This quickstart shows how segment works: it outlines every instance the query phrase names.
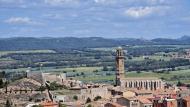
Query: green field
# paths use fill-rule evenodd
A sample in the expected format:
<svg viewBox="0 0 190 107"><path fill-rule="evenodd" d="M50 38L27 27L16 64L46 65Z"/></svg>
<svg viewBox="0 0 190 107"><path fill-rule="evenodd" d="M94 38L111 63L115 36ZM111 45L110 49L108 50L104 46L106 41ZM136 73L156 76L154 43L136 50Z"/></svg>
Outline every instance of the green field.
<svg viewBox="0 0 190 107"><path fill-rule="evenodd" d="M160 55L153 55L151 56L145 56L149 58L149 59L158 60L163 60L168 61L172 58L170 57L164 57ZM132 61L141 61L145 60L145 57L143 56L139 56L141 57L134 57L133 56Z"/></svg>
<svg viewBox="0 0 190 107"><path fill-rule="evenodd" d="M51 68L43 68L42 70L46 72L61 72L65 71L69 73L69 72L73 72L74 69L75 73L79 73L83 72L89 75L83 76L78 76L74 78L83 81L93 81L91 82L98 81L113 81L115 80L115 76L114 75L110 75L106 76L102 74L106 71L102 71L103 67L77 67L75 68L57 68L59 69ZM138 73L135 71L131 72L127 72L126 74L126 78L135 77L153 77L162 78L166 81L173 83L176 83L179 79L182 82L186 83L190 83L190 69L188 69L186 70L171 71L168 73L157 73L141 71L142 72ZM92 71L96 71L94 70L98 70L100 74L101 75L95 75L97 74ZM173 80L172 78L176 77L176 76L180 78L178 79ZM115 71L109 71L113 73Z"/></svg>
<svg viewBox="0 0 190 107"><path fill-rule="evenodd" d="M188 70L184 70L176 71L172 71L169 73L160 73L146 72L137 73L135 72L130 72L126 73L126 77L154 77L163 78L170 81L171 78L175 76L179 76L177 77L182 76L186 77L190 76L190 69ZM175 82L176 81L171 81L171 82ZM177 81L179 80L175 80ZM190 78L189 79L190 81Z"/></svg>
<svg viewBox="0 0 190 107"><path fill-rule="evenodd" d="M0 56L1 56L13 53L55 53L55 51L51 50L27 50L23 51L0 51Z"/></svg>
<svg viewBox="0 0 190 107"><path fill-rule="evenodd" d="M72 76L76 79L87 82L93 81L91 82L106 82L104 81L114 82L115 78L115 74L114 76L115 71L102 71L103 67L99 65L89 65L92 66L100 66L98 67L84 67L79 64L74 65L76 66L82 66L78 67L68 66L69 64L68 63L70 59L74 60L80 60L81 56L70 56L70 52L69 54L69 58L65 61L66 62L66 66L62 65L59 65L44 67L42 65L41 70L44 72L58 73L63 72L69 74L71 78ZM175 83L180 80L182 82L186 83L190 83L190 69L189 65L185 65L183 66L179 66L175 67L177 71L164 71L164 73L157 73L141 71L140 73L135 72L137 71L130 72L126 72L126 78L135 77L154 77L161 78L168 82ZM162 52L161 52L148 56L144 56L142 55L138 57L134 57L131 59L127 59L127 61L136 61L137 63L144 60L148 57L148 59L169 61L172 57L170 56L174 53L172 52L166 53ZM97 61L98 63L102 61L105 65L109 63L108 68L112 68L111 64L114 66L112 63L114 63L114 61L113 56L105 53L101 53L104 54L102 56L98 54L97 55L101 56L103 60L100 58L95 59L93 55L96 55L93 53L89 53L87 54L83 54L87 56L85 56L85 61L88 60L96 62ZM35 64L39 64L34 68L30 68L30 70L34 72L39 72L40 70L40 64L46 64L55 63L59 63L63 61L61 60L57 60L62 57L64 62L65 57L66 54L62 54L64 55L62 56L55 57L56 60L54 61L54 56L42 57L44 58L48 59L46 58L52 57L52 59L45 61L40 62L35 62ZM0 57L4 55L6 55L14 53L42 53L56 53L55 51L51 50L28 50L24 51L0 51ZM19 60L14 59L16 60L11 59L11 57L8 57L4 58L0 58L0 62L4 63L8 65L12 63L14 63ZM112 48L93 48L93 50L102 51L111 51L115 50L116 46ZM7 69L4 71L25 71L29 69L29 68L21 68L17 67L20 69ZM138 48L138 46L133 46L133 48ZM97 72L93 72L97 70L99 71ZM22 61L25 63L25 60ZM33 58L35 57L31 57L31 59ZM37 58L41 58L41 57L37 57ZM25 58L27 57L22 56ZM177 46L180 47L182 46ZM113 69L108 69L111 70Z"/></svg>
<svg viewBox="0 0 190 107"><path fill-rule="evenodd" d="M186 83L190 83L190 69L186 70L174 71L170 71L169 73L160 73L146 72L136 73L135 71L133 72L127 72L126 74L126 78L137 77L155 77L164 79L167 82L172 83L176 83L180 80L182 82ZM115 76L113 75L106 76L98 75L93 75L91 76L82 77L80 76L81 77L76 77L76 79L78 79L82 81L101 81L99 80L106 81L112 81L110 80L114 81L115 80ZM177 77L177 79L174 78Z"/></svg>
<svg viewBox="0 0 190 107"><path fill-rule="evenodd" d="M66 68L60 69L64 71L70 72L74 70L77 72L91 72L95 70L102 70L104 68L102 67L79 67L75 68Z"/></svg>
<svg viewBox="0 0 190 107"><path fill-rule="evenodd" d="M84 76L77 76L73 78L83 81L88 82L93 81L91 82L98 81L114 81L115 79L114 71L108 71L106 72L111 72L114 74L110 75L103 75L105 71L102 71L103 67L85 67L67 68L61 68L47 67L43 67L42 70L44 72L50 72L54 73L65 72L69 73L80 74L82 72L86 75ZM157 73L141 71L142 72L138 73L135 71L131 72L127 72L126 74L126 78L137 77L154 77L161 78L168 82L173 83L175 83L179 81L186 83L190 83L190 69L185 69L187 70L170 71L168 74L167 72L163 73ZM25 71L29 68L21 68L19 69L7 69L7 71ZM100 71L98 72L99 74L97 75L96 73L92 72L96 70ZM32 70L36 72L37 72L41 71L38 69L36 70ZM177 79L173 79L171 78L177 77Z"/></svg>
<svg viewBox="0 0 190 107"><path fill-rule="evenodd" d="M76 79L87 82L101 81L110 81L115 79L115 76L113 75L111 76L96 76L90 77L92 76L88 77L80 77L76 78Z"/></svg>

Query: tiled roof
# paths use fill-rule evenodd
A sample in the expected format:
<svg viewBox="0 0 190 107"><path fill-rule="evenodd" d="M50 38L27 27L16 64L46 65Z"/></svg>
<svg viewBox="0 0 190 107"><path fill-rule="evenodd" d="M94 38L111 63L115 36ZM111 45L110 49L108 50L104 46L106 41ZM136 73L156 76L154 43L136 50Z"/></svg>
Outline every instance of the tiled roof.
<svg viewBox="0 0 190 107"><path fill-rule="evenodd" d="M110 102L106 104L110 104L116 107L123 107L123 106L117 103L111 102ZM125 105L125 107L126 107L126 106Z"/></svg>
<svg viewBox="0 0 190 107"><path fill-rule="evenodd" d="M144 104L152 104L152 103L149 99L145 98L138 98L139 101Z"/></svg>
<svg viewBox="0 0 190 107"><path fill-rule="evenodd" d="M45 107L55 107L57 104L57 107L58 107L58 104L54 102L48 101L44 101L46 102L42 102L41 105Z"/></svg>
<svg viewBox="0 0 190 107"><path fill-rule="evenodd" d="M190 96L185 97L183 98L184 100L189 102L190 100Z"/></svg>

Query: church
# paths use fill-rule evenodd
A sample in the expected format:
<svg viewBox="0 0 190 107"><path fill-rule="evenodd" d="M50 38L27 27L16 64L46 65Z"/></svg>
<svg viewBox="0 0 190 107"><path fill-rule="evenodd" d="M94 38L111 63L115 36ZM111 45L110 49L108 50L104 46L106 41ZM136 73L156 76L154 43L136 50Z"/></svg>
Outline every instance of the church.
<svg viewBox="0 0 190 107"><path fill-rule="evenodd" d="M116 82L116 86L119 86L125 88L134 88L146 90L154 90L163 89L164 87L164 83L161 79L152 77L138 78L125 78L125 66L124 64L125 58L123 49L120 46L118 49L117 47L116 54Z"/></svg>

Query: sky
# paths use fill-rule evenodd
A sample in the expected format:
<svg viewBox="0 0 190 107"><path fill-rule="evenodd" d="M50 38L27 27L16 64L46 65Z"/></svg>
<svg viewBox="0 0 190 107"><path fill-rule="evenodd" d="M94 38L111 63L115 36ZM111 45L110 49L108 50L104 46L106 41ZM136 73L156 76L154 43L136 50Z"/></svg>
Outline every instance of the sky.
<svg viewBox="0 0 190 107"><path fill-rule="evenodd" d="M190 0L0 0L0 38L15 37L72 37L94 37L117 38L149 38L147 39L156 38L178 38L184 35L190 35Z"/></svg>

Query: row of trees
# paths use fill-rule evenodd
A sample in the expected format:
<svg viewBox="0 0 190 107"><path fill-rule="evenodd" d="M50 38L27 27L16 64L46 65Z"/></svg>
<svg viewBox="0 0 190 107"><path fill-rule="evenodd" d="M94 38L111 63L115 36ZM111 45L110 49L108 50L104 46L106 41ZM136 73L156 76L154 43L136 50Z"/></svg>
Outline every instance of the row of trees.
<svg viewBox="0 0 190 107"><path fill-rule="evenodd" d="M182 66L190 65L190 61L187 59L173 59L169 61L160 60L156 60L148 59L149 60L139 61L134 61L126 62L126 65L125 65L129 72L130 71L144 71L155 70L163 68L171 68L169 69L174 70L175 67Z"/></svg>
<svg viewBox="0 0 190 107"><path fill-rule="evenodd" d="M172 52L176 52L182 49L179 49L174 46L145 46L143 47L138 47L134 48L132 47L128 47L124 48L128 51L128 54L134 57L136 57L144 55L152 55L159 52L163 52L167 53Z"/></svg>
<svg viewBox="0 0 190 107"><path fill-rule="evenodd" d="M17 60L13 63L9 63L1 65L1 63L0 62L0 67L1 69L5 69L10 68L10 69L15 68L19 68L24 67L22 68L31 67L35 68L39 67L39 62L43 63L44 68L45 67L55 67L60 66L65 67L92 66L104 66L103 71L106 71L111 70L106 67L107 66L115 66L115 53L111 51L100 51L88 49L82 49L78 50L65 50L67 51L61 50L57 50L57 53L14 53L2 56L0 57L3 58L11 58L15 60ZM129 71L152 70L160 68L174 68L178 66L188 65L190 61L183 59L177 59L169 61L160 60L156 60L146 59L147 60L139 61L135 61L127 60L125 67L128 68ZM126 47L126 50L128 50L128 54L126 55L128 58L132 58L132 56L148 55L152 55L156 53L157 52L165 52L178 51L180 50L172 46L167 46L169 47L163 46L145 46L143 47L139 47L135 48L131 47ZM116 69L111 69L114 70Z"/></svg>

